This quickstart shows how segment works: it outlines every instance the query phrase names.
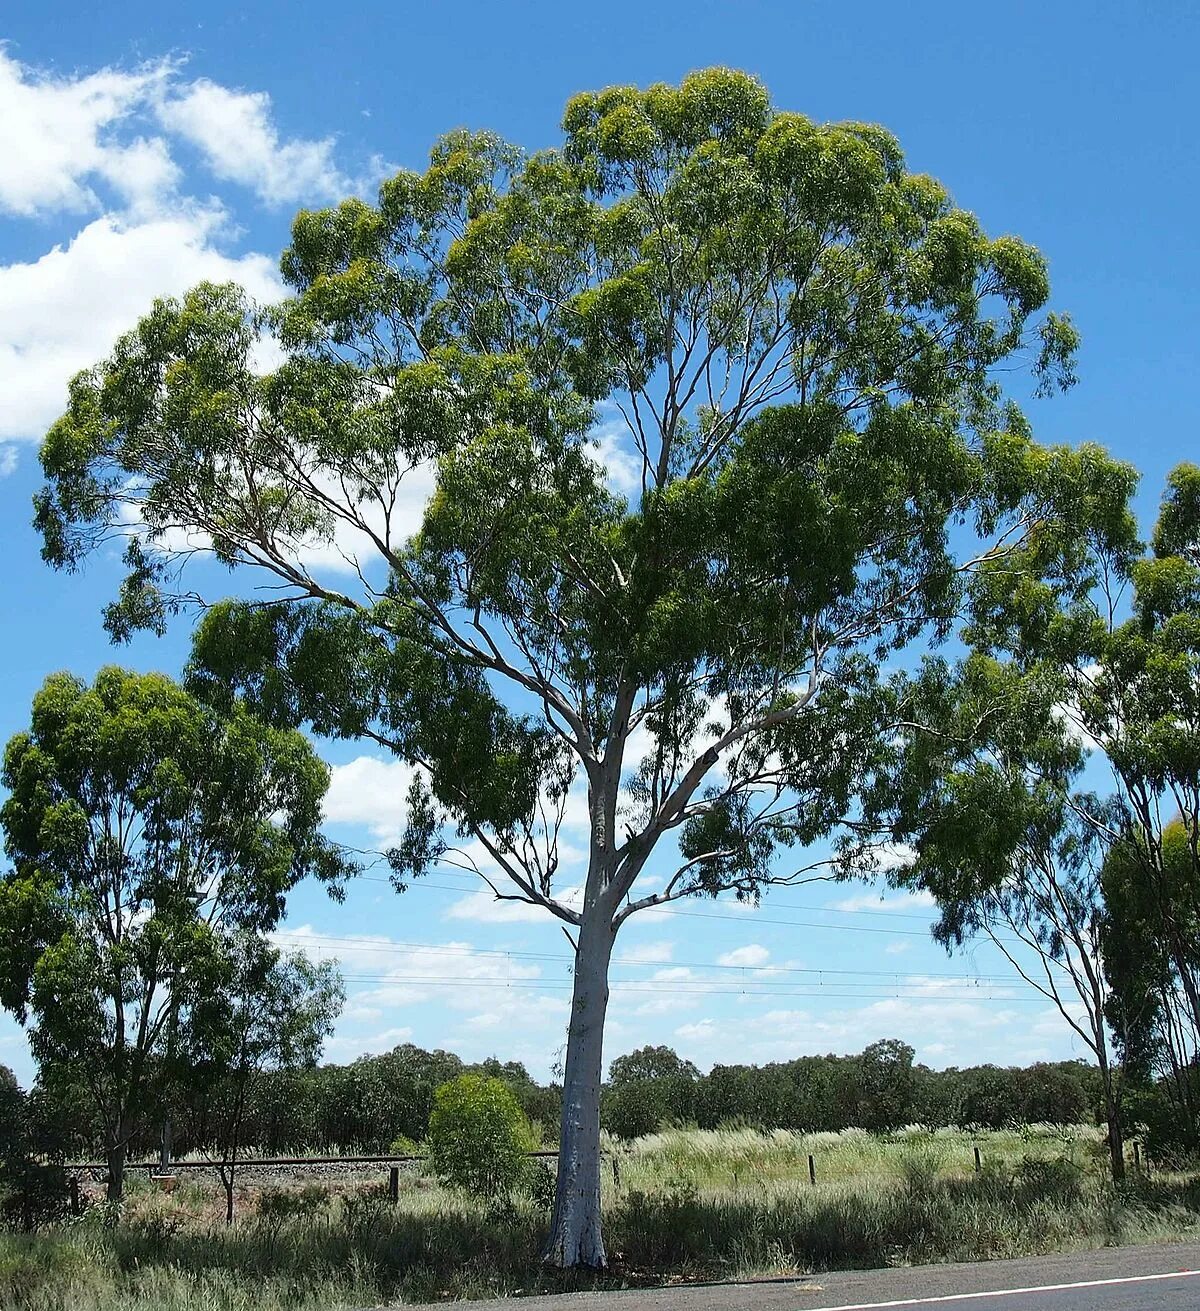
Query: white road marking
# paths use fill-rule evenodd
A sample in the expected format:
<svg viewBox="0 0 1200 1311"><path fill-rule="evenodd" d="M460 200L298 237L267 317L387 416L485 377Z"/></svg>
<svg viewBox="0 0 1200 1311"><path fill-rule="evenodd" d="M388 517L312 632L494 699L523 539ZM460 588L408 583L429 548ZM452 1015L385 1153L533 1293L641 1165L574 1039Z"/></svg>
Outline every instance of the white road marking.
<svg viewBox="0 0 1200 1311"><path fill-rule="evenodd" d="M1182 1279L1200 1276L1200 1269L1175 1272L1038 1286L966 1293L880 1302L862 1303L821 1308L811 1308L810 1311L881 1311L885 1308L918 1307L935 1304L1008 1297L1026 1294L1055 1292L1157 1281Z"/></svg>

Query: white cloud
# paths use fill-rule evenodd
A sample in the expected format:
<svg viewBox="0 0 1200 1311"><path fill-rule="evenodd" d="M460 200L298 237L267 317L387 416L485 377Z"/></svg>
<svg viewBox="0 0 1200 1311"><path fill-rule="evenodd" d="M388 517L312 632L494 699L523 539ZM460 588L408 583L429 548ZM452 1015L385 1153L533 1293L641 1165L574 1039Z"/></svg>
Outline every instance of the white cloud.
<svg viewBox="0 0 1200 1311"><path fill-rule="evenodd" d="M372 535L399 544L419 530L428 501L434 492L436 472L431 462L410 467L398 465L396 472L397 491L386 509L370 493L369 489L350 486L351 495L360 492L369 498L354 506L355 512L367 526L369 533L341 519L335 521L329 540L311 539L296 552L296 559L309 569L319 573L323 569L338 573L356 573L361 562L364 568L381 559ZM313 478L320 491L328 491L336 502L345 504L347 499L346 483L330 471Z"/></svg>
<svg viewBox="0 0 1200 1311"><path fill-rule="evenodd" d="M181 141L197 149L214 178L247 187L267 204L329 200L355 188L334 163L334 139L283 138L273 119L270 96L263 92L234 90L204 78L183 82L180 63L162 59L130 71L107 68L81 76L55 76L23 64L0 48L0 147L6 165L0 173L0 209L24 217L50 212L99 211L108 191L136 210L172 195L183 176L171 150Z"/></svg>
<svg viewBox="0 0 1200 1311"><path fill-rule="evenodd" d="M686 1042L690 1042L699 1045L707 1045L717 1038L720 1032L720 1028L717 1021L711 1018L706 1018L698 1021L680 1026L674 1031L676 1037Z"/></svg>
<svg viewBox="0 0 1200 1311"><path fill-rule="evenodd" d="M324 802L325 823L365 826L380 849L397 844L403 831L408 788L417 769L401 760L364 755L331 768L331 782ZM499 900L482 881L478 890L464 892L464 896L446 909L443 918L488 923L546 922L551 914L542 908L522 902ZM511 886L478 839L450 848L442 863L460 874L484 873L504 892ZM586 861L586 851L561 840L558 845L560 867L565 875ZM557 899L576 909L582 902L582 883L555 888Z"/></svg>
<svg viewBox="0 0 1200 1311"><path fill-rule="evenodd" d="M750 899L745 898L740 899L733 893L719 897L717 903L722 914L731 911L752 916L761 910L761 906Z"/></svg>
<svg viewBox="0 0 1200 1311"><path fill-rule="evenodd" d="M382 1010L376 1007L356 1004L352 1004L343 1009L341 1018L346 1021L373 1021L382 1018L383 1014Z"/></svg>
<svg viewBox="0 0 1200 1311"><path fill-rule="evenodd" d="M717 964L724 966L752 967L765 965L771 955L768 949L758 944L748 944L724 953L717 958Z"/></svg>
<svg viewBox="0 0 1200 1311"><path fill-rule="evenodd" d="M894 1036L913 1045L918 1059L934 1064L975 1064L987 1061L1009 1064L1026 1056L1016 1056L1016 1046L1034 1035L1053 1034L1058 1042L1039 1044L1050 1050L1064 1041L1066 1025L1051 1011L1031 1012L1029 1005L1005 1005L940 996L942 980L925 980L924 997L884 999L858 1007L827 1009L817 1000L813 1010L778 1009L726 1018L709 1017L679 1026L673 1032L680 1054L704 1066L731 1061L761 1063L825 1052L856 1053L875 1040Z"/></svg>
<svg viewBox="0 0 1200 1311"><path fill-rule="evenodd" d="M169 144L162 139L140 137L126 145L109 147L103 172L125 204L131 217L153 217L161 213L165 205L175 194L182 177L182 172L171 156Z"/></svg>
<svg viewBox="0 0 1200 1311"><path fill-rule="evenodd" d="M524 902L498 899L489 889L485 888L470 894L450 905L443 917L452 920L467 920L482 923L552 923L552 913L544 908ZM576 909L582 904L582 886L564 888L555 898L569 907ZM496 886L504 890L505 876L500 875Z"/></svg>
<svg viewBox="0 0 1200 1311"><path fill-rule="evenodd" d="M578 834L589 834L591 829L591 820L588 804L586 781L581 774L575 781L567 794L563 807L562 826L564 830L572 830Z"/></svg>
<svg viewBox="0 0 1200 1311"><path fill-rule="evenodd" d="M58 78L25 67L0 48L0 154L5 162L0 171L0 209L26 218L46 210L95 211L100 203L93 186L103 181L141 199L144 185L171 186L175 176L161 150L141 140L122 145L112 142L108 129L133 115L171 73L171 66L163 62L128 73L106 69L80 78Z"/></svg>
<svg viewBox="0 0 1200 1311"><path fill-rule="evenodd" d="M545 1065L550 1054L565 1042L565 1029L570 1010L569 993L550 994L527 990L493 987L485 1008L460 1020L459 1027L439 1039L438 1045L445 1045L467 1060L478 1059L485 1055L496 1054L505 1059L519 1060L534 1069Z"/></svg>
<svg viewBox="0 0 1200 1311"><path fill-rule="evenodd" d="M873 855L874 866L876 870L885 873L900 869L911 864L917 854L914 848L907 844L901 843L883 843L875 849Z"/></svg>
<svg viewBox="0 0 1200 1311"><path fill-rule="evenodd" d="M401 761L363 755L341 765L332 766L330 784L324 803L325 822L329 823L361 825L369 830L374 840L382 846L395 845L403 831L406 799L416 769Z"/></svg>
<svg viewBox="0 0 1200 1311"><path fill-rule="evenodd" d="M18 456L17 449L14 445L0 444L0 478L9 476L16 470L18 463Z"/></svg>
<svg viewBox="0 0 1200 1311"><path fill-rule="evenodd" d="M336 1034L324 1042L324 1059L347 1063L362 1055L376 1055L383 1054L411 1039L413 1035L412 1027L392 1027L377 1033L366 1036Z"/></svg>
<svg viewBox="0 0 1200 1311"><path fill-rule="evenodd" d="M451 848L443 859L443 865L463 874L484 876L505 896L499 899L481 879L479 889L464 896L444 911L444 919L467 920L485 923L549 923L552 913L540 906L506 899L509 893L517 896L518 890L478 839L472 839ZM556 841L558 864L551 890L555 901L577 911L582 904L588 854L586 849L560 837ZM545 834L539 825L535 839L539 859L543 859Z"/></svg>
<svg viewBox="0 0 1200 1311"><path fill-rule="evenodd" d="M477 1010L493 1001L496 988L518 982L529 984L541 979L542 966L516 958L501 950L484 950L460 939L434 944L399 942L383 934L326 935L310 924L279 931L271 936L280 949L300 951L315 961L336 960L347 981L353 1006L384 1014L409 1006L435 1001L456 1010Z"/></svg>
<svg viewBox="0 0 1200 1311"><path fill-rule="evenodd" d="M927 907L932 908L936 906L936 899L926 890L922 889L918 891L887 896L875 893L865 893L842 899L832 904L830 908L845 912L860 912L867 911L898 914L915 913Z"/></svg>
<svg viewBox="0 0 1200 1311"><path fill-rule="evenodd" d="M108 68L80 75L55 76L23 64L0 49L0 213L45 221L58 217L57 245L26 262L0 267L0 440L38 439L65 406L67 382L76 371L103 358L118 337L148 311L155 297L176 295L203 280L239 282L260 303L275 300L284 292L273 255L231 252L238 232L224 203L211 198L211 178L185 177L174 154L181 141L196 146L216 178L244 184L267 202L329 199L351 185L333 163L333 141L292 140L280 135L265 94L230 90L205 79L183 82L178 62L163 60L127 71ZM327 549L336 568L345 568L340 540ZM419 509L429 493L427 485L412 492ZM401 511L414 526L419 516L406 501Z"/></svg>
<svg viewBox="0 0 1200 1311"><path fill-rule="evenodd" d="M1103 743L1089 732L1084 724L1079 706L1079 697L1073 696L1067 700L1054 706L1052 712L1071 740L1088 752L1103 748ZM1078 682L1080 693L1090 690L1102 672L1102 668L1099 664L1091 663L1080 670Z"/></svg>
<svg viewBox="0 0 1200 1311"><path fill-rule="evenodd" d="M154 297L180 294L201 280L238 281L259 301L275 300L282 291L273 262L258 253L229 258L213 246L225 222L221 210L199 209L146 222L125 223L110 215L89 223L66 247L57 246L35 261L0 267L0 394L6 398L0 413L0 439L39 438L65 407L67 382L75 372L96 362L149 309Z"/></svg>
<svg viewBox="0 0 1200 1311"><path fill-rule="evenodd" d="M556 968L544 979L541 966L455 940L435 945L406 944L380 936L361 935L322 947L319 933L307 926L294 932L312 955L319 950L325 959L336 950L353 997L326 1052L344 1060L360 1053L385 1051L408 1038L427 1048L445 1048L470 1061L491 1054L524 1061L537 1071L543 1069L551 1053L562 1044L570 1005L569 976ZM390 1022L378 1028L364 1026L369 1019L376 1025L383 1015ZM285 945L297 946L294 936Z"/></svg>
<svg viewBox="0 0 1200 1311"><path fill-rule="evenodd" d="M662 964L672 961L676 944L671 940L659 940L645 942L621 951L615 959L615 964Z"/></svg>
<svg viewBox="0 0 1200 1311"><path fill-rule="evenodd" d="M701 999L697 997L678 997L664 996L643 1002L633 1007L630 1013L638 1017L651 1017L672 1014L694 1009L700 1005ZM613 1006L623 1005L623 1000L618 993L614 1000Z"/></svg>
<svg viewBox="0 0 1200 1311"><path fill-rule="evenodd" d="M272 120L270 97L263 92L237 92L202 78L160 97L156 112L163 126L198 148L216 177L249 187L268 204L332 198L352 189L352 185L338 170L333 162L334 139L282 141Z"/></svg>
<svg viewBox="0 0 1200 1311"><path fill-rule="evenodd" d="M595 448L594 461L604 472L607 480L613 490L627 496L639 489L641 484L642 462L640 454L630 446L628 431L623 422L605 425L589 434Z"/></svg>

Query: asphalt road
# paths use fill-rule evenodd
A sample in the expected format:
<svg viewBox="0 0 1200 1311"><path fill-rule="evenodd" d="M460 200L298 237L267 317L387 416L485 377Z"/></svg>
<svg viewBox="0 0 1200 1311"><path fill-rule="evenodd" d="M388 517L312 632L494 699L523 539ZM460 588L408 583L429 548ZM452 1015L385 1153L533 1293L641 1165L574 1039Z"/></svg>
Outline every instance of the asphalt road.
<svg viewBox="0 0 1200 1311"><path fill-rule="evenodd" d="M799 1279L531 1297L514 1301L457 1303L456 1311L678 1311L873 1311L894 1308L898 1311L1200 1311L1200 1243L1115 1248L1004 1261L828 1274Z"/></svg>

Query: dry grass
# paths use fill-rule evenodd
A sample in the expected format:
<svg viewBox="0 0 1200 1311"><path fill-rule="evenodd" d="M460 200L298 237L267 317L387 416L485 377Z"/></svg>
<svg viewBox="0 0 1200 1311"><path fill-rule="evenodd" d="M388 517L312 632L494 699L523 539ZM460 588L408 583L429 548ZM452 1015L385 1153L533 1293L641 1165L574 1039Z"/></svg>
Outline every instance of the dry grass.
<svg viewBox="0 0 1200 1311"><path fill-rule="evenodd" d="M1099 1138L1090 1128L1068 1131L1036 1127L1010 1133L929 1132L915 1128L881 1139L859 1132L807 1136L746 1130L673 1130L610 1149L620 1180L606 1167L606 1236L614 1266L606 1285L993 1257L1191 1236L1200 1224L1200 1186L1182 1175L1142 1182L1118 1197L1104 1182ZM413 1172L403 1174L400 1204L392 1208L377 1181L344 1179L303 1192L298 1183L266 1195L258 1184L245 1186L240 1219L231 1230L216 1221L216 1190L193 1178L168 1196L142 1180L135 1183L120 1227L106 1230L98 1207L74 1225L36 1236L0 1236L0 1307L5 1311L113 1311L116 1307L153 1311L309 1311L557 1289L580 1285L543 1272L535 1259L546 1217L527 1200L495 1214ZM817 1157L818 1184L808 1184L808 1153ZM985 1168L975 1174L972 1149L978 1142Z"/></svg>

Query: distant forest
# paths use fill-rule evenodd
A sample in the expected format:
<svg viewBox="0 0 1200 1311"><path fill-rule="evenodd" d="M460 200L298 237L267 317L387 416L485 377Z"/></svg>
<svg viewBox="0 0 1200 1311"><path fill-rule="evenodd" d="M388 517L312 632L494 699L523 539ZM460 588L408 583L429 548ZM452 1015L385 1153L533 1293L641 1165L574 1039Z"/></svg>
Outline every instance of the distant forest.
<svg viewBox="0 0 1200 1311"><path fill-rule="evenodd" d="M1074 1124L1102 1120L1099 1071L1082 1061L1040 1063L1024 1068L987 1065L936 1070L914 1062L914 1049L899 1040L876 1041L857 1055L812 1055L764 1065L717 1065L706 1075L667 1047L646 1047L613 1060L603 1092L602 1123L615 1136L631 1139L680 1122L706 1128L734 1125L813 1132L859 1127L881 1133L910 1124L997 1127L1033 1123ZM262 1073L252 1086L243 1139L262 1153L381 1153L417 1145L426 1134L435 1088L465 1071L478 1071L504 1080L550 1145L555 1139L561 1108L561 1085L537 1083L521 1063L494 1059L471 1065L452 1053L404 1044L385 1054L300 1070ZM100 1153L103 1134L80 1114L84 1101L71 1086L38 1086L25 1096L28 1118L44 1143L71 1157ZM177 1155L203 1147L211 1137L204 1091L160 1105L131 1151L132 1159L158 1151L158 1124L171 1120ZM21 1096L11 1075L0 1065L0 1085L10 1097Z"/></svg>

